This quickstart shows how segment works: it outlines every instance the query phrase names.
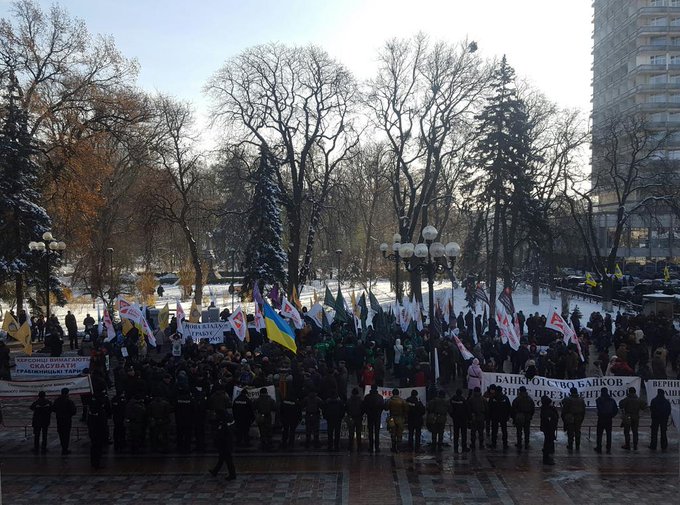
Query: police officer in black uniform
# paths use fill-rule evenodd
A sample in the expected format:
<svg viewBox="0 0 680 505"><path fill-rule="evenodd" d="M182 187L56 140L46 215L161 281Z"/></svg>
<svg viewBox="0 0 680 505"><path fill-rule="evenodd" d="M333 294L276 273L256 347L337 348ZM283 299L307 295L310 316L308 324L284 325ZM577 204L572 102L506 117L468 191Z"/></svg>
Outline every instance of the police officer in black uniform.
<svg viewBox="0 0 680 505"><path fill-rule="evenodd" d="M282 402L281 407L282 438L281 447L283 449L288 449L292 450L294 448L295 434L302 417L302 408L300 403L296 400L292 391L288 391L287 398Z"/></svg>
<svg viewBox="0 0 680 505"><path fill-rule="evenodd" d="M40 391L37 400L31 404L30 409L33 411L32 424L34 435L34 446L33 453L38 455L40 444L40 437L42 433L42 440L41 451L43 454L47 452L47 430L50 424L52 408L52 402L46 398L46 394L44 391Z"/></svg>
<svg viewBox="0 0 680 505"><path fill-rule="evenodd" d="M247 391L243 389L236 398L233 403L233 413L235 424L236 445L244 445L248 448L251 444L249 431L252 424L255 419L254 409L251 400L249 399Z"/></svg>
<svg viewBox="0 0 680 505"><path fill-rule="evenodd" d="M57 423L57 429L59 436L62 449L62 455L67 455L71 453L69 449L70 439L70 434L72 423L72 417L78 412L75 403L68 397L69 391L68 387L61 390L61 396L56 399L53 405L52 410L54 411Z"/></svg>
<svg viewBox="0 0 680 505"><path fill-rule="evenodd" d="M127 404L127 400L124 390L114 396L111 401L112 418L114 426L113 429L113 442L115 452L121 452L125 450L125 412Z"/></svg>
<svg viewBox="0 0 680 505"><path fill-rule="evenodd" d="M192 398L188 387L184 385L178 386L175 401L176 440L177 446L177 450L181 453L186 453L190 452L192 428L192 423L193 409Z"/></svg>
<svg viewBox="0 0 680 505"><path fill-rule="evenodd" d="M89 405L87 422L90 441L90 460L92 468L97 469L101 468L101 459L104 445L107 441L108 427L108 418L110 415L110 405L105 391L99 391L90 401Z"/></svg>
<svg viewBox="0 0 680 505"><path fill-rule="evenodd" d="M215 478L225 462L229 473L225 480L234 480L236 477L236 473L232 455L233 449L233 435L232 430L235 424L234 418L227 411L220 411L217 415L217 422L215 436L215 444L218 451L218 460L214 468L208 471Z"/></svg>

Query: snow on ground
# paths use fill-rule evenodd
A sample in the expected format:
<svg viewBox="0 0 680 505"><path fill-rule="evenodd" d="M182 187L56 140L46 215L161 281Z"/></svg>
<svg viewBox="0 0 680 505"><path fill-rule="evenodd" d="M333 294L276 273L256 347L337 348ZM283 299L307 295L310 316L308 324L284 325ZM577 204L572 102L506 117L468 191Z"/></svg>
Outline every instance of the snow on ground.
<svg viewBox="0 0 680 505"><path fill-rule="evenodd" d="M554 307L561 313L561 299L559 295L553 300L545 290L541 290L539 305L532 305L531 289L526 286L521 286L512 294L516 310L522 310L525 315L536 312L547 314ZM101 300L94 303L71 303L63 307L53 306L50 310L57 315L61 322L69 309L75 316L80 326L87 313L97 319L97 306L104 308ZM215 300L217 306L231 308L231 296L228 292L228 284L204 286L204 300L209 304L211 299ZM156 297L155 307L160 308L168 303L171 311L174 315L176 303L181 297L181 286L164 285L164 297ZM315 293L323 304L325 285L323 281L314 281L309 285L304 287L300 295L300 302L309 308ZM380 304L386 307L396 299L388 280L380 280L371 288ZM601 304L579 299L570 298L570 313L577 305L586 320L593 311L603 312ZM467 312L464 290L458 286L453 292L454 309L456 314L461 311ZM347 304L350 304L351 294L355 293L357 301L364 289L359 285L352 286L348 283L342 283L341 288ZM434 284L435 296L451 290L451 285L448 281ZM252 302L240 303L238 296L234 296L234 307L241 305L248 314L253 312ZM337 281L329 279L326 283L334 297L337 293ZM425 309L428 303L428 283L423 282L422 287ZM191 306L191 300L180 302L187 315ZM131 295L129 301L140 301ZM478 303L478 309L483 308Z"/></svg>

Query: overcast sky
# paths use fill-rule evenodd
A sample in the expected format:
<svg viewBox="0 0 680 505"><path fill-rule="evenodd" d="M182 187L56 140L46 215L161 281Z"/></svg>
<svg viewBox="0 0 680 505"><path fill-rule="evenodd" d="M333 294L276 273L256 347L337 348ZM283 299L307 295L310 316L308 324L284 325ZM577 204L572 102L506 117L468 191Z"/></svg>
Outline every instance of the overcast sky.
<svg viewBox="0 0 680 505"><path fill-rule="evenodd" d="M290 44L316 43L350 68L358 78L367 78L374 72L376 51L389 37L410 37L421 30L436 40L459 41L467 37L477 42L481 54L490 57L506 54L517 75L526 79L560 105L590 112L591 52L592 10L590 0L243 0L67 0L60 3L74 16L82 18L92 32L112 35L125 56L137 58L141 66L139 84L148 91L158 90L195 103L200 116L205 117L208 105L201 88L225 60L252 45L274 41ZM9 1L0 0L3 18L8 16ZM54 2L40 0L40 4L47 8Z"/></svg>

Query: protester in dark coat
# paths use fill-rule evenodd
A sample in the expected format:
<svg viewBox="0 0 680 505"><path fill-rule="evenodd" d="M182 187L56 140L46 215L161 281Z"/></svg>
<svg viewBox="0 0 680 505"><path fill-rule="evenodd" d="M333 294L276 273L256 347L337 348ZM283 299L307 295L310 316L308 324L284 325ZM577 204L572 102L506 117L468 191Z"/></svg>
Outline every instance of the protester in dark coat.
<svg viewBox="0 0 680 505"><path fill-rule="evenodd" d="M663 452L668 448L667 430L668 420L671 413L671 405L668 399L666 399L664 390L658 389L656 397L650 402L651 424L651 441L649 447L652 450L656 450L658 433L660 430L660 445Z"/></svg>
<svg viewBox="0 0 680 505"><path fill-rule="evenodd" d="M40 451L44 454L47 452L47 430L50 424L52 408L52 402L46 398L46 395L44 391L40 391L37 400L31 404L30 408L33 412L32 420L32 424L34 435L34 454L38 454L40 446ZM40 439L42 433L42 444L40 445Z"/></svg>
<svg viewBox="0 0 680 505"><path fill-rule="evenodd" d="M541 399L540 424L541 431L544 435L543 456L543 463L547 465L554 465L553 455L555 451L555 445L554 443L556 438L559 418L557 410L552 404L552 400L546 396Z"/></svg>
<svg viewBox="0 0 680 505"><path fill-rule="evenodd" d="M236 472L232 454L233 450L234 439L232 430L235 424L234 418L228 412L220 411L216 420L215 445L218 452L218 460L214 468L210 469L209 472L215 478L225 462L229 472L225 480L234 480L236 477Z"/></svg>
<svg viewBox="0 0 680 505"><path fill-rule="evenodd" d="M56 399L51 409L55 414L57 425L57 430L59 437L62 450L62 455L67 455L71 453L69 449L71 428L72 424L72 417L76 415L77 411L76 405L69 397L69 389L64 387L61 391L61 396Z"/></svg>

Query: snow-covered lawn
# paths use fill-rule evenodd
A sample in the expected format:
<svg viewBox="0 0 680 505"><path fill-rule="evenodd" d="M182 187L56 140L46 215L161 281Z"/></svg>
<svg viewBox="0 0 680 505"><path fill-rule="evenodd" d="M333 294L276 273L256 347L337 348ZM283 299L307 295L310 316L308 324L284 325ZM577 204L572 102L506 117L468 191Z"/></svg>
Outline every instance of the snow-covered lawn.
<svg viewBox="0 0 680 505"><path fill-rule="evenodd" d="M553 301L545 290L540 292L540 305L532 305L531 288L520 286L513 295L516 310L522 310L525 315L536 312L547 314L553 307L561 311L561 300L559 296ZM71 303L63 307L53 306L52 311L62 321L68 309L75 315L80 326L87 313L97 319L97 306L103 307L101 300L93 303ZM228 285L221 284L204 286L204 300L214 299L218 308L231 307L231 296L228 291ZM320 281L314 281L309 285L304 287L300 295L301 303L309 307L315 293L323 304L325 284ZM181 287L164 285L164 296L156 298L155 306L160 309L166 302L170 305L171 313L175 311L176 302L180 300ZM381 280L374 285L373 292L380 304L386 307L393 302L395 297L388 280ZM577 305L586 320L593 311L602 311L601 304L572 298L569 304L572 312ZM454 310L456 314L461 311L467 312L464 290L459 287L453 291ZM351 287L349 283L343 283L341 287L345 300L349 305L352 292L359 298L364 289L359 285ZM446 292L451 292L451 283L443 282L434 285L435 296L442 295ZM234 307L240 305L250 314L253 310L251 302L240 303L238 296L234 296ZM331 280L326 282L334 298L337 292L337 281ZM427 309L428 289L427 283L423 282L422 287L425 309ZM192 304L190 300L182 302L183 309L187 315ZM130 301L140 301L133 297L129 297ZM478 303L478 309L483 308Z"/></svg>

